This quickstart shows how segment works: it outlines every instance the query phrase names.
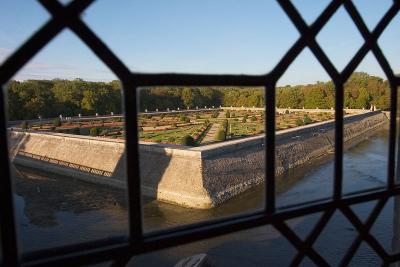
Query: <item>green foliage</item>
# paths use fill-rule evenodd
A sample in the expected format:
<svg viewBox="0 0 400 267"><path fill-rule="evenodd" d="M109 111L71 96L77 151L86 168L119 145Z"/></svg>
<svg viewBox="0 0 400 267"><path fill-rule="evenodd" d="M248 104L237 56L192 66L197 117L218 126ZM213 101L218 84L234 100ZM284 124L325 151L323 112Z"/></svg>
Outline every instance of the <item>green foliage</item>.
<svg viewBox="0 0 400 267"><path fill-rule="evenodd" d="M61 119L59 118L55 118L53 121L53 126L58 127L60 127L62 123L61 124Z"/></svg>
<svg viewBox="0 0 400 267"><path fill-rule="evenodd" d="M296 123L297 126L301 126L304 125L304 121L300 118L297 118L295 123Z"/></svg>
<svg viewBox="0 0 400 267"><path fill-rule="evenodd" d="M228 121L229 120L225 119L222 124L223 129L224 129L225 131L228 126Z"/></svg>
<svg viewBox="0 0 400 267"><path fill-rule="evenodd" d="M303 121L305 125L309 124L313 122L311 118L307 115L305 115Z"/></svg>
<svg viewBox="0 0 400 267"><path fill-rule="evenodd" d="M99 135L99 131L101 131L96 127L94 127L90 129L90 136L98 136Z"/></svg>
<svg viewBox="0 0 400 267"><path fill-rule="evenodd" d="M226 134L224 130L223 129L219 129L216 135L215 136L215 140L218 141L225 141L226 139Z"/></svg>
<svg viewBox="0 0 400 267"><path fill-rule="evenodd" d="M24 121L21 123L21 127L24 131L25 130L29 129L29 125L28 122Z"/></svg>
<svg viewBox="0 0 400 267"><path fill-rule="evenodd" d="M121 113L121 96L120 83L116 81L107 83L103 82L90 82L78 79L74 80L43 80L11 81L8 85L7 89L9 113L10 120L21 120L36 119L39 114L43 118L53 118L61 114L68 116L85 115ZM140 90L140 111L146 109L150 110L182 107L209 106L264 107L264 89L260 87L199 87L193 88L183 87L152 87ZM354 108L368 108L372 105L376 105L380 109L387 110L390 106L390 92L388 82L379 77L369 75L362 72L357 72L350 77L344 86L344 93L345 107ZM280 108L329 108L334 107L335 91L333 83L329 82L318 82L314 84L280 87L276 88L276 105Z"/></svg>
<svg viewBox="0 0 400 267"><path fill-rule="evenodd" d="M74 116L80 113L84 115L92 115L96 112L103 114L110 114L110 112L121 112L121 95L119 85L114 81L109 83L99 82L89 82L78 79L74 80L63 80L56 79L52 80L29 80L21 82L17 81L11 81L8 86L8 99L10 110L10 120L25 119L35 119L39 113L42 118L53 118L61 114L68 116Z"/></svg>
<svg viewBox="0 0 400 267"><path fill-rule="evenodd" d="M188 117L189 116L183 115L180 117L180 121L187 123L191 122L190 121L190 118Z"/></svg>
<svg viewBox="0 0 400 267"><path fill-rule="evenodd" d="M181 140L180 144L182 145L189 146L195 146L196 142L195 144L195 141L192 136L188 135L185 135Z"/></svg>

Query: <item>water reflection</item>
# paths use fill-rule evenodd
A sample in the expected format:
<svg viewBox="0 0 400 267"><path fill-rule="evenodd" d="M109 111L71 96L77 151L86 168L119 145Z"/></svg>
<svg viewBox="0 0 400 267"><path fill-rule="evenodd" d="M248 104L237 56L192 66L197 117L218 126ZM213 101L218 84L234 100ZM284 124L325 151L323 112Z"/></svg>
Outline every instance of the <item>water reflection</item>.
<svg viewBox="0 0 400 267"><path fill-rule="evenodd" d="M24 251L28 251L125 234L127 229L127 209L125 192L103 186L97 186L68 178L45 175L25 168L13 169L16 173L16 199L19 233ZM256 266L274 263L282 265L284 259L289 261L293 254L293 249L272 227L266 226L222 237L206 240L160 252L154 258L154 253L134 258L134 265L141 266L145 263L152 263L155 267L177 262L182 257L196 253L208 253L213 256L219 266L243 266L243 264ZM145 198L144 215L146 230L162 228L225 216L236 213L248 211L260 207L263 200L263 189L261 185L246 192L214 209L206 210L187 209ZM348 189L354 190L369 186L381 186L386 180L384 162L378 159L386 153L387 137L379 132L367 140L348 150L345 155L345 163L354 174L353 178L345 180ZM291 204L303 199L304 195L309 195L315 199L324 194L324 188L332 183L325 174L333 172L331 159L329 157L309 165L299 168L286 175L284 182L279 187L278 203L282 205ZM372 229L375 237L388 249L398 250L400 242L398 238L400 230L398 217L393 217L393 212L398 215L400 206L399 201L390 200ZM329 245L330 253L324 256L331 259L343 251L351 240L355 230L343 216L334 216L334 231L327 231L318 242ZM315 223L317 217L310 216L289 222L290 227L304 237ZM357 162L357 155L374 155L374 164L360 166ZM372 205L354 208L358 214L369 215ZM356 254L355 262L365 262L365 254ZM370 264L380 265L371 255ZM349 240L346 244L331 241L333 240ZM364 173L369 175L358 175Z"/></svg>

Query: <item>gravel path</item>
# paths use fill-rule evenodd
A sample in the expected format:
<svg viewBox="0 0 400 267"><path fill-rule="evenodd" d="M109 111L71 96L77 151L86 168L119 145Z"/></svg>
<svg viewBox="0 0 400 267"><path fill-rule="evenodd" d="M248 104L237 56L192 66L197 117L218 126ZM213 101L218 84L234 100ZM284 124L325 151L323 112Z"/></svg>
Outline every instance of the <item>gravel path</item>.
<svg viewBox="0 0 400 267"><path fill-rule="evenodd" d="M203 139L201 143L202 144L208 144L214 142L215 142L215 137L218 131L221 127L221 125L219 122L215 122L211 127L209 131L208 131L206 135ZM225 112L219 112L218 119L224 119L225 117Z"/></svg>

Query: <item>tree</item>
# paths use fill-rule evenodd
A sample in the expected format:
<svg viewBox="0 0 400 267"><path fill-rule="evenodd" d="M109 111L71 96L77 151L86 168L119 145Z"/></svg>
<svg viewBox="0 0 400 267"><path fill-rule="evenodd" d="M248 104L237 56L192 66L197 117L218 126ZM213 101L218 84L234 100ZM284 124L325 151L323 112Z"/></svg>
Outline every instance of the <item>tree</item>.
<svg viewBox="0 0 400 267"><path fill-rule="evenodd" d="M194 146L196 145L195 141L192 136L188 135L185 135L181 140L181 145L190 146Z"/></svg>
<svg viewBox="0 0 400 267"><path fill-rule="evenodd" d="M356 100L356 107L361 109L362 108L368 108L370 101L370 96L366 89L365 88L361 88L359 92L359 94Z"/></svg>

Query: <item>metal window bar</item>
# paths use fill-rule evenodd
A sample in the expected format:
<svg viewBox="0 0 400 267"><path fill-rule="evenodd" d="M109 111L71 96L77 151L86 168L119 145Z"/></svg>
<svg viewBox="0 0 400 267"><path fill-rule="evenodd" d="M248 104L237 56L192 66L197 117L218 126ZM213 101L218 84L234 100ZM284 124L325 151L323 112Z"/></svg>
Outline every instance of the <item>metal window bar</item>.
<svg viewBox="0 0 400 267"><path fill-rule="evenodd" d="M300 37L286 53L270 73L263 75L209 75L175 74L152 74L132 73L95 33L78 17L94 0L76 0L65 6L54 0L38 0L53 16L0 66L0 83L2 87L39 51L62 30L68 27L113 71L122 82L126 120L127 140L127 162L130 230L129 238L119 237L34 252L19 258L15 226L12 195L13 191L9 167L6 126L7 122L4 92L0 92L0 167L2 171L0 182L0 220L3 266L66 266L88 264L112 260L115 266L124 265L133 255L174 246L268 224L272 225L297 248L298 254L290 265L297 266L306 255L319 266L329 266L325 259L311 247L336 210L340 210L349 220L357 230L359 234L341 262L341 266L346 266L355 253L362 241L367 242L382 259L385 266L400 259L400 253L392 254L386 252L369 231L389 198L400 194L400 187L394 183L395 163L397 88L400 84L400 78L395 76L387 60L380 49L377 40L387 26L400 10L400 1L396 0L371 33L351 0L333 0L309 27L290 0L277 0L280 5L300 33ZM137 112L137 92L140 87L157 85L196 86L265 86L266 116L266 201L265 211L239 215L228 218L213 220L144 234L142 227L142 213L138 157ZM333 81L336 89L334 191L333 197L276 210L275 205L275 168L274 164L275 106L275 86L277 81L305 47L309 47ZM388 165L388 187L342 195L343 129L343 85L370 50L371 50L388 78L391 91L391 108ZM364 38L365 42L341 73L339 73L314 38L342 4ZM323 211L323 215L304 242L286 225L285 220ZM363 224L349 207L354 204L377 200L379 201L367 219Z"/></svg>

